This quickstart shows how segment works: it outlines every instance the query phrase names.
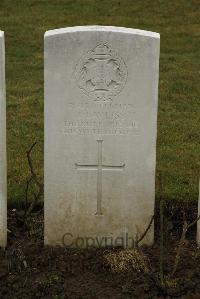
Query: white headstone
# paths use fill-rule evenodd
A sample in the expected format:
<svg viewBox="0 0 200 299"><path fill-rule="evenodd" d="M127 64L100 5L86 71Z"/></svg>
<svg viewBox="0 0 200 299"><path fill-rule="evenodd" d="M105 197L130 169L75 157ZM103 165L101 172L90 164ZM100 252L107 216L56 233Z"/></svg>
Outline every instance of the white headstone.
<svg viewBox="0 0 200 299"><path fill-rule="evenodd" d="M200 219L197 223L197 242L200 247ZM200 178L199 180L199 191L198 206L198 215L200 215Z"/></svg>
<svg viewBox="0 0 200 299"><path fill-rule="evenodd" d="M115 246L122 245L126 247L132 247L132 238L139 237L147 227L154 211L157 120L159 62L159 47L160 41L159 34L145 31L125 28L105 26L82 26L48 31L45 35L45 244L53 245L62 244L70 247L105 246ZM150 245L153 241L153 225L143 242Z"/></svg>
<svg viewBox="0 0 200 299"><path fill-rule="evenodd" d="M4 36L4 32L0 31L0 247L4 247L6 246L7 238L7 198L6 169L6 110L5 87L5 55Z"/></svg>

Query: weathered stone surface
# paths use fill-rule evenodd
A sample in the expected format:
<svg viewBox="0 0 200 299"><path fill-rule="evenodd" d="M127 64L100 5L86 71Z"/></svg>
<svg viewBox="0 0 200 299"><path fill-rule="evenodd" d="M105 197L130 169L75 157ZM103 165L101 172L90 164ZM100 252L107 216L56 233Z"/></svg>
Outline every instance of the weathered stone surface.
<svg viewBox="0 0 200 299"><path fill-rule="evenodd" d="M6 110L5 87L5 57L4 34L1 30L0 33L0 247L4 247L6 246L7 238L7 194L6 173Z"/></svg>
<svg viewBox="0 0 200 299"><path fill-rule="evenodd" d="M125 239L140 236L146 228L154 212L157 117L159 62L159 34L145 31L118 27L92 26L83 26L54 30L46 32L45 37L45 243L51 245L62 244L74 247L121 245L123 240L126 246L132 247L132 241ZM153 225L143 243L150 244L153 240Z"/></svg>

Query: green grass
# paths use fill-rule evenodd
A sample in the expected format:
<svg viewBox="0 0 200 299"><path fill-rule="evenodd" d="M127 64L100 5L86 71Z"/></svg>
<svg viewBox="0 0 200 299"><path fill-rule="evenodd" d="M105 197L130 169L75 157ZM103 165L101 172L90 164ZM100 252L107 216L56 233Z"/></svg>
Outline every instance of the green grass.
<svg viewBox="0 0 200 299"><path fill-rule="evenodd" d="M165 194L168 199L185 199L196 200L198 193L198 181L200 165L200 104L199 71L200 53L199 49L200 41L200 25L199 0L113 0L0 0L0 29L5 31L6 37L6 65L7 87L7 131L8 153L8 193L9 201L16 204L21 202L24 198L26 180L29 175L25 152L36 139L38 144L34 152L34 162L38 175L43 179L43 35L46 30L63 27L79 25L98 24L130 27L159 32L161 36L160 77L159 92L158 136L157 159L157 172L162 171L164 180ZM159 192L157 187L157 197Z"/></svg>

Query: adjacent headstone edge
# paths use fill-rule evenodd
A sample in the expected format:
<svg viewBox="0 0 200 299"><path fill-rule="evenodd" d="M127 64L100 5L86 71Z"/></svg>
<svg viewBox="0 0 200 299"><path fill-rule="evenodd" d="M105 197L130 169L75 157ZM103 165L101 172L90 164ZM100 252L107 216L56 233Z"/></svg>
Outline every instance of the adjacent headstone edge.
<svg viewBox="0 0 200 299"><path fill-rule="evenodd" d="M0 100L1 109L0 110L1 115L0 116L1 141L0 148L2 156L2 168L1 166L2 171L1 175L2 185L1 187L2 189L0 193L1 198L0 199L2 201L0 205L1 211L0 211L2 219L1 224L2 234L0 237L0 247L5 248L7 244L7 172L6 151L6 97L5 76L5 51L4 36L4 32L0 30L0 39L1 43L0 44L1 50L2 70L0 70L2 72L0 78L2 86Z"/></svg>
<svg viewBox="0 0 200 299"><path fill-rule="evenodd" d="M197 240L196 238L198 246L200 246L200 219L197 223ZM199 179L199 189L198 204L198 217L200 214L200 177Z"/></svg>

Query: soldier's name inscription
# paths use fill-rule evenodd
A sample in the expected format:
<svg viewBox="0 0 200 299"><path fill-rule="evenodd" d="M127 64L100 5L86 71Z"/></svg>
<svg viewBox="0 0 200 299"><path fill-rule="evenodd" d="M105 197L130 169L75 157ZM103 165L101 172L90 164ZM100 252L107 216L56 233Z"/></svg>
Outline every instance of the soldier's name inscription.
<svg viewBox="0 0 200 299"><path fill-rule="evenodd" d="M87 103L82 103L78 104L72 103L69 106L69 118L64 121L64 127L63 132L64 134L85 135L89 134L102 135L119 135L138 134L139 126L136 115L136 112L133 104L120 104L112 103L92 102L88 107Z"/></svg>

